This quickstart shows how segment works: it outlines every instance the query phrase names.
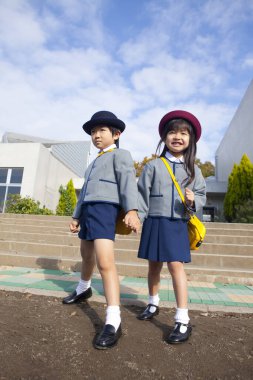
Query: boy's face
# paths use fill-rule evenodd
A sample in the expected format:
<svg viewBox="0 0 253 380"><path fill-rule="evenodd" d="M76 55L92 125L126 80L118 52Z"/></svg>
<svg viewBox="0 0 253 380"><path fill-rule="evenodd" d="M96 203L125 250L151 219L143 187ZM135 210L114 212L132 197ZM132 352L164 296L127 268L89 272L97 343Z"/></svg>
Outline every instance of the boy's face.
<svg viewBox="0 0 253 380"><path fill-rule="evenodd" d="M95 147L101 150L106 148L115 143L115 140L119 139L120 133L121 132L117 132L113 135L112 136L112 132L108 126L104 125L99 125L91 129L91 135L92 141Z"/></svg>

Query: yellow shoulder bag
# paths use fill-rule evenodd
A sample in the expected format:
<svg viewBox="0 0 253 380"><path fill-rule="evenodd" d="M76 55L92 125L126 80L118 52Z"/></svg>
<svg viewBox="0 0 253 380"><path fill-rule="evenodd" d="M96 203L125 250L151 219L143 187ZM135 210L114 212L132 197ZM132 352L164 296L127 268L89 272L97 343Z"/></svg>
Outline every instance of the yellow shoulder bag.
<svg viewBox="0 0 253 380"><path fill-rule="evenodd" d="M192 214L189 210L186 204L184 196L176 179L167 161L164 157L161 157L161 159L164 163L171 177L180 196L185 207L189 217L188 226L188 234L190 245L190 249L192 250L196 250L199 248L203 241L206 233L206 229L203 223L198 219L196 215Z"/></svg>

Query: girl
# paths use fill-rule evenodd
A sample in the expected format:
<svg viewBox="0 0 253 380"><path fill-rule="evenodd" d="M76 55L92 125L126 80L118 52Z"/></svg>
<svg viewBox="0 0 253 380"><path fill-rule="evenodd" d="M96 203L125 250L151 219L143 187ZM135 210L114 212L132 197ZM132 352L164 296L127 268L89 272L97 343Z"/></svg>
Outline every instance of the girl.
<svg viewBox="0 0 253 380"><path fill-rule="evenodd" d="M183 264L191 261L189 242L187 228L187 213L168 171L161 159L158 158L147 163L138 182L139 198L139 211L141 220L144 220L138 257L149 260L148 282L149 294L149 301L145 310L137 317L141 320L149 320L159 313L159 297L160 273L164 262L167 262L168 269L171 274L177 307L175 317L175 325L174 329L167 339L167 343L180 343L185 341L189 338L192 329L189 320L187 305L187 280ZM184 190L186 203L189 209L195 212L201 209L205 203L206 198L205 191L205 182L200 170L194 163L196 155L196 143L199 139L201 134L201 126L197 118L189 112L183 111L173 111L166 114L160 121L159 128L160 139L157 149L157 153L164 142L164 146L161 156L167 159L180 186Z"/></svg>
<svg viewBox="0 0 253 380"><path fill-rule="evenodd" d="M82 263L81 278L75 291L63 299L63 304L73 304L92 297L91 280L96 260L102 279L107 305L105 326L95 341L95 349L106 349L115 345L121 335L121 323L119 301L120 294L119 283L114 257L115 226L120 207L123 207L126 213L124 220L125 224L137 232L140 226L137 210L138 204L137 200L138 196L134 166L132 158L128 151L121 149L117 149L120 135L125 130L125 124L112 113L108 111L99 111L92 116L91 120L87 121L83 126L84 131L90 135L93 143L99 151L98 157L90 164L85 173L85 181L78 200L70 227L71 232L76 233L80 224L80 231Z"/></svg>

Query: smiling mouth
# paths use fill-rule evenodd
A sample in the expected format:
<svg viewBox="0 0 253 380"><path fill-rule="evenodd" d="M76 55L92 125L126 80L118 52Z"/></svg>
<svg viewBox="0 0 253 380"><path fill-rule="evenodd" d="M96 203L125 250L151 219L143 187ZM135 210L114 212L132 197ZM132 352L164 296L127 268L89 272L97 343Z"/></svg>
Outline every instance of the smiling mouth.
<svg viewBox="0 0 253 380"><path fill-rule="evenodd" d="M184 145L180 142L172 142L172 145L181 145L179 146Z"/></svg>

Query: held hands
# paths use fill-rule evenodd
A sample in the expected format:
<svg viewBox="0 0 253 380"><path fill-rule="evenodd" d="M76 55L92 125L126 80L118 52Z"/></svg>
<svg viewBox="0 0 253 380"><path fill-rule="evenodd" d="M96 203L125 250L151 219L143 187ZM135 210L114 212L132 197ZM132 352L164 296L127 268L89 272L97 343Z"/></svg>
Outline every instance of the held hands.
<svg viewBox="0 0 253 380"><path fill-rule="evenodd" d="M78 219L74 219L70 222L69 227L71 232L73 233L77 233L79 230L79 221Z"/></svg>
<svg viewBox="0 0 253 380"><path fill-rule="evenodd" d="M128 211L123 220L126 225L127 226L131 228L134 232L138 233L140 230L141 224L136 210L131 210L129 211Z"/></svg>
<svg viewBox="0 0 253 380"><path fill-rule="evenodd" d="M185 199L187 206L192 207L193 207L194 203L194 195L193 191L192 191L188 188L186 188L185 191Z"/></svg>

